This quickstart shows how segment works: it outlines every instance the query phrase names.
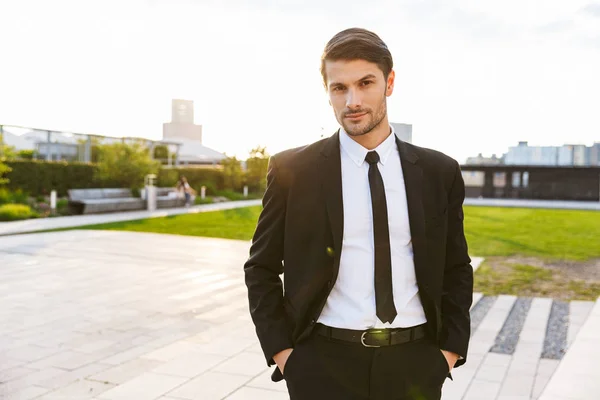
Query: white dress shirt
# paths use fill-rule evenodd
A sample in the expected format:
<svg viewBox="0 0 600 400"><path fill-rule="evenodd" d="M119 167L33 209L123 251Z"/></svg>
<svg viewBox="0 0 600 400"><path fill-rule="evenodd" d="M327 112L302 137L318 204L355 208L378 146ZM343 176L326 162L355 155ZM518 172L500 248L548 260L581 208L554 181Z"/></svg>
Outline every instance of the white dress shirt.
<svg viewBox="0 0 600 400"><path fill-rule="evenodd" d="M344 130L340 129L340 142L344 222L340 266L338 276L317 322L333 327L353 329L409 327L425 323L426 319L418 293L412 247L405 186L399 152L395 140L395 133L392 126L389 137L375 149L381 158L378 167L384 183L387 205L390 240L393 294L397 315L392 323L383 323L376 315L376 307L374 277L374 250L373 217L368 176L369 165L365 160L368 150L350 138Z"/></svg>

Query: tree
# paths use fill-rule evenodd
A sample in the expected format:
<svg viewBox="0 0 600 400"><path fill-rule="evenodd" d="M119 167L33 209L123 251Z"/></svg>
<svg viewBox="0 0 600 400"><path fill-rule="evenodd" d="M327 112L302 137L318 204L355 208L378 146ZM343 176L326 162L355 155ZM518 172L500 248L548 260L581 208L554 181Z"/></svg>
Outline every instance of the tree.
<svg viewBox="0 0 600 400"><path fill-rule="evenodd" d="M162 163L167 163L169 158L169 153L171 156L171 162L175 163L176 159L176 154L172 152L170 152L168 146L166 145L158 145L154 147L154 159L158 160Z"/></svg>
<svg viewBox="0 0 600 400"><path fill-rule="evenodd" d="M243 179L243 174L240 161L234 156L232 157L228 157L220 162L223 166L224 185L226 189L239 190L241 187Z"/></svg>
<svg viewBox="0 0 600 400"><path fill-rule="evenodd" d="M156 174L160 166L158 161L152 160L149 149L143 143L113 143L98 145L98 165L96 177L101 180L121 187L134 189L143 187L145 176L149 174Z"/></svg>
<svg viewBox="0 0 600 400"><path fill-rule="evenodd" d="M249 152L249 157L246 162L247 167L246 176L246 182L251 192L263 192L266 188L266 177L269 159L269 155L266 150L266 147L257 146Z"/></svg>
<svg viewBox="0 0 600 400"><path fill-rule="evenodd" d="M2 185L8 183L9 179L5 178L5 174L6 174L12 170L10 167L3 163L2 164L2 160L0 160L0 185Z"/></svg>
<svg viewBox="0 0 600 400"><path fill-rule="evenodd" d="M2 185L8 183L8 179L4 177L6 176L5 175L12 170L10 167L3 163L7 158L7 150L10 150L10 147L5 145L4 144L3 138L1 132L0 135L0 185Z"/></svg>

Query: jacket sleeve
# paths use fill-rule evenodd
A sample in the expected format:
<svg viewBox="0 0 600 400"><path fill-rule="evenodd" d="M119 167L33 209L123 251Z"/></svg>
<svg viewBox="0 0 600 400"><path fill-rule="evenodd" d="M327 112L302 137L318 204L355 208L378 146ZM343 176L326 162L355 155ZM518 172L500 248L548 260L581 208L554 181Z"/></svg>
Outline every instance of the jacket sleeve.
<svg viewBox="0 0 600 400"><path fill-rule="evenodd" d="M283 285L280 276L283 272L283 254L286 208L286 191L278 178L278 171L276 157L272 157L269 162L267 177L267 186L262 202L263 206L252 241L249 258L244 266L245 282L248 289L249 304L251 316L268 366L275 364L273 356L282 350L293 347L291 336L291 330L287 324L283 304Z"/></svg>
<svg viewBox="0 0 600 400"><path fill-rule="evenodd" d="M453 180L449 193L448 202L448 225L446 251L446 261L441 302L442 330L440 348L461 355L455 366L460 366L466 362L470 333L470 311L473 295L473 271L465 237L463 224L464 216L462 207L465 196L464 183L459 165L455 161L455 168Z"/></svg>

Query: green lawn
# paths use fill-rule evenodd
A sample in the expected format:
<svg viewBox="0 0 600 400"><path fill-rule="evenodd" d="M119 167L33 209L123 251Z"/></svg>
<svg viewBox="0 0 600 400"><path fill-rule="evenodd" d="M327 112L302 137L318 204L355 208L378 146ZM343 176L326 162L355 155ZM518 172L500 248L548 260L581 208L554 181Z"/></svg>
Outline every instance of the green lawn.
<svg viewBox="0 0 600 400"><path fill-rule="evenodd" d="M555 210L483 207L465 207L465 228L470 254L478 256L507 256L511 255L532 256L547 259L585 260L593 258L600 258L600 212L590 211ZM107 229L151 232L248 240L252 237L261 206L247 208L183 215L161 218L88 226L80 229Z"/></svg>
<svg viewBox="0 0 600 400"><path fill-rule="evenodd" d="M502 256L517 255L538 257L550 260L585 260L595 258L600 258L600 211L553 210L512 208L480 207L465 207L465 230L470 254L481 256Z"/></svg>
<svg viewBox="0 0 600 400"><path fill-rule="evenodd" d="M212 212L205 212L139 220L103 224L80 227L79 229L126 230L126 231L149 232L223 238L231 239L248 240L252 237L261 208L261 206L256 206Z"/></svg>

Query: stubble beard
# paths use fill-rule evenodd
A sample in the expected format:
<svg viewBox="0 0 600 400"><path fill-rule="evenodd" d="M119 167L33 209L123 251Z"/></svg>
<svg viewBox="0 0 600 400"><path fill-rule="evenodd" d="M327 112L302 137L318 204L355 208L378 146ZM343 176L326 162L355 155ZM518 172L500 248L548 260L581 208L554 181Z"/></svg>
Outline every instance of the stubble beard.
<svg viewBox="0 0 600 400"><path fill-rule="evenodd" d="M387 111L386 97L384 96L381 104L376 113L368 112L372 117L369 123L363 127L360 127L360 125L354 125L346 123L344 118L342 115L342 125L345 131L349 136L353 137L362 136L367 134L379 126L385 118Z"/></svg>

